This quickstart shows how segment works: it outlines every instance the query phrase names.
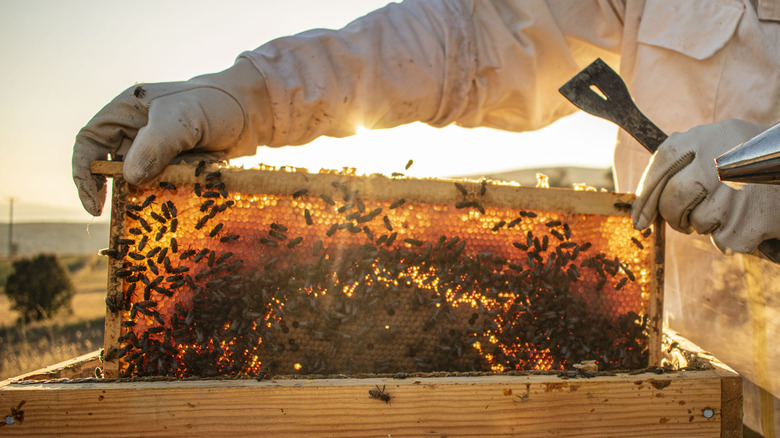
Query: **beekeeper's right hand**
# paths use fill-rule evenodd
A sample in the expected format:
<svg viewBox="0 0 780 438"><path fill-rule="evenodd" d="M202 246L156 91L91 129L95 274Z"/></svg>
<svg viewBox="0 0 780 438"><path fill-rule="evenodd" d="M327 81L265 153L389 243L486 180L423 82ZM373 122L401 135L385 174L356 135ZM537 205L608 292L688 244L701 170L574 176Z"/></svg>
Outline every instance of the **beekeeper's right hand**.
<svg viewBox="0 0 780 438"><path fill-rule="evenodd" d="M142 84L128 88L96 114L77 135L72 158L72 173L83 206L91 215L101 215L106 196L106 179L89 173L92 160L105 160L109 154L115 155L125 142L133 142L124 158L123 175L130 184L137 184L146 181L158 175L172 159L184 153L204 153L220 159L254 154L258 145L267 143L271 135L272 126L270 105L263 77L251 62L240 58L232 67L218 73L200 76L184 82Z"/></svg>

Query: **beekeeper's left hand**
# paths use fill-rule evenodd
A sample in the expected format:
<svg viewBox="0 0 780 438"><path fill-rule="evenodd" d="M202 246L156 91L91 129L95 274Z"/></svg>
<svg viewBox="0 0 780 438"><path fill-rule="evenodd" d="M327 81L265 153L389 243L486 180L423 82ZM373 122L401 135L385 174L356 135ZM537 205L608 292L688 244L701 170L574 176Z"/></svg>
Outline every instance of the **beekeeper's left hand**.
<svg viewBox="0 0 780 438"><path fill-rule="evenodd" d="M752 253L764 239L780 238L780 187L760 184L746 184L737 190L721 182L718 177L714 159L729 150L764 131L766 127L739 120L726 120L710 125L703 125L682 133L672 134L658 149L644 173L632 211L632 217L635 228L644 229L651 225L659 212L673 229L688 234L695 231L703 235L710 234L714 244L722 251L728 248L736 252Z"/></svg>

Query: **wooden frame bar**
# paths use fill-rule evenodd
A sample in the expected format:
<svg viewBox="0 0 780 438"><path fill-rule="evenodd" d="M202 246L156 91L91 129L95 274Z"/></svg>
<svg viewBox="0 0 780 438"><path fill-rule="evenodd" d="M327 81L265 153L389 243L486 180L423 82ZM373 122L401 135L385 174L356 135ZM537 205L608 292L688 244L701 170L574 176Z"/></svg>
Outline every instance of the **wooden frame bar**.
<svg viewBox="0 0 780 438"><path fill-rule="evenodd" d="M97 350L87 354L53 365L24 374L4 381L0 381L0 389L11 383L23 381L38 381L56 379L68 379L96 377L96 369L102 366L101 354L102 350Z"/></svg>
<svg viewBox="0 0 780 438"><path fill-rule="evenodd" d="M302 187L328 187L335 181L343 183L363 193L370 193L373 199L395 200L402 196L408 201L434 203L456 203L463 197L453 186L453 180L439 179L393 178L378 174L365 177L347 173L322 173L310 174L301 169L284 172L259 169L206 167L207 171L221 169L222 179L232 190L256 193L273 193L283 195L291 195ZM528 208L574 213L630 216L630 209L621 208L620 204L631 204L635 198L634 194L596 191L580 191L552 188L543 190L533 187L526 187L515 184L503 183L491 187L484 196L480 196L486 205L521 209ZM194 165L169 165L159 176L147 183L153 185L163 180L175 184L200 182L205 184L205 172L198 178L193 175ZM122 162L97 161L92 163L91 172L110 177L121 176ZM462 183L471 195L477 194L482 187L479 181Z"/></svg>

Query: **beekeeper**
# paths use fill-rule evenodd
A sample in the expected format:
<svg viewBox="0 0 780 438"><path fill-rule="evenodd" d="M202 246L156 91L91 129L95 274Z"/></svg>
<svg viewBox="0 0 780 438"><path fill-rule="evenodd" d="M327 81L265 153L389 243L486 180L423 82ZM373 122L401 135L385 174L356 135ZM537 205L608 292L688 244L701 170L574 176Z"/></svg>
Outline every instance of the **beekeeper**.
<svg viewBox="0 0 780 438"><path fill-rule="evenodd" d="M204 151L221 158L255 154L257 145L280 146L305 144L322 135L338 137L353 135L357 126L386 128L416 121L439 127L454 123L466 127L484 126L513 131L536 130L576 110L557 91L558 87L599 56L620 71L639 107L665 132L674 132L649 165L650 155L622 131L615 150L615 173L619 191L640 191L632 216L638 229L648 226L658 211L677 232L667 233L665 305L668 324L737 370L745 379L745 424L770 436L778 425L774 397L780 394L780 348L771 335L780 331L780 267L751 254L762 240L780 237L780 189L759 184L736 191L718 182L712 159L763 130L780 119L780 1L750 0L504 0L412 0L388 6L359 19L339 31L315 30L275 40L241 55L228 70L181 82L137 85L126 90L104 108L78 133L73 156L73 174L83 206L93 215L100 215L105 199L105 180L89 174L89 163L133 142L125 158L124 177L133 184L154 177L177 155Z"/></svg>

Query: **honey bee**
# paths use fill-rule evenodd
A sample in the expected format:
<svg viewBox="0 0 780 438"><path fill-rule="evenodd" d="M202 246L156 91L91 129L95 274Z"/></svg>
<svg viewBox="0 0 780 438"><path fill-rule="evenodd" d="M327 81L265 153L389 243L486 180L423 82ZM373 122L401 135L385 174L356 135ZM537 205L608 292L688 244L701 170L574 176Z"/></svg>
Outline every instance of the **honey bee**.
<svg viewBox="0 0 780 438"><path fill-rule="evenodd" d="M105 300L108 309L111 313L115 313L121 311L124 304L122 299L119 295L107 296Z"/></svg>
<svg viewBox="0 0 780 438"><path fill-rule="evenodd" d="M333 206L335 205L335 201L329 196L325 194L321 194L320 197L326 204Z"/></svg>
<svg viewBox="0 0 780 438"><path fill-rule="evenodd" d="M164 189L171 190L176 190L176 188L175 184L168 182L159 182L159 186Z"/></svg>
<svg viewBox="0 0 780 438"><path fill-rule="evenodd" d="M194 174L197 178L201 174L205 167L206 163L206 162L202 160L200 161L199 161L195 169Z"/></svg>
<svg viewBox="0 0 780 438"><path fill-rule="evenodd" d="M148 223L145 219L141 218L139 218L139 222L140 224L146 232L151 232L152 230L151 226Z"/></svg>
<svg viewBox="0 0 780 438"><path fill-rule="evenodd" d="M289 229L283 225L276 223L271 223L270 226L271 229L281 232L285 232Z"/></svg>
<svg viewBox="0 0 780 438"><path fill-rule="evenodd" d="M286 235L282 233L272 229L273 230L269 230L269 236L277 240L282 241L287 239Z"/></svg>
<svg viewBox="0 0 780 438"><path fill-rule="evenodd" d="M147 259L147 261L146 262L151 272L152 272L156 275L159 275L159 271L157 267L151 259Z"/></svg>
<svg viewBox="0 0 780 438"><path fill-rule="evenodd" d="M237 234L229 234L231 235L221 237L220 240L221 243L225 243L233 241L238 239L241 237Z"/></svg>
<svg viewBox="0 0 780 438"><path fill-rule="evenodd" d="M383 217L383 221L385 226L388 231L393 231L393 228L389 219L386 215Z"/></svg>
<svg viewBox="0 0 780 438"><path fill-rule="evenodd" d="M156 195L149 195L151 196L147 197L141 205L141 209L145 209L146 208L153 203L156 198Z"/></svg>
<svg viewBox="0 0 780 438"><path fill-rule="evenodd" d="M389 208L391 209L395 209L401 206L405 203L405 199L404 198L400 198L392 203Z"/></svg>
<svg viewBox="0 0 780 438"><path fill-rule="evenodd" d="M380 400L384 402L388 404L392 397L387 393L385 391L385 385L380 389L377 384L375 389L368 390L370 398Z"/></svg>
<svg viewBox="0 0 780 438"><path fill-rule="evenodd" d="M468 192L467 190L461 183L455 182L454 184L455 186L462 195L465 196L469 193Z"/></svg>
<svg viewBox="0 0 780 438"><path fill-rule="evenodd" d="M310 189L305 188L301 188L294 192L292 196L294 200L295 199L296 199L307 194L309 190Z"/></svg>
<svg viewBox="0 0 780 438"><path fill-rule="evenodd" d="M212 199L209 199L205 201L200 205L200 211L203 212L204 212L214 205L216 201Z"/></svg>
<svg viewBox="0 0 780 438"><path fill-rule="evenodd" d="M276 241L276 240L265 238L260 238L260 243L267 246L273 247L277 247L278 245ZM335 227L331 227L334 228L333 232L335 232ZM328 235L328 236L332 235L332 233Z"/></svg>
<svg viewBox="0 0 780 438"><path fill-rule="evenodd" d="M208 215L204 215L206 216L201 217L197 223L196 222L195 229L197 230L201 229L206 223L210 218Z"/></svg>
<svg viewBox="0 0 780 438"><path fill-rule="evenodd" d="M155 237L155 241L157 241L161 240L164 235L167 231L167 227L166 226L162 226Z"/></svg>
<svg viewBox="0 0 780 438"><path fill-rule="evenodd" d="M515 247L523 251L527 251L529 247L526 245L516 241L512 243Z"/></svg>

